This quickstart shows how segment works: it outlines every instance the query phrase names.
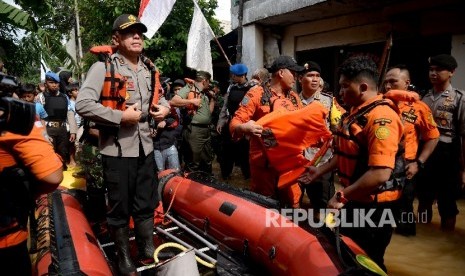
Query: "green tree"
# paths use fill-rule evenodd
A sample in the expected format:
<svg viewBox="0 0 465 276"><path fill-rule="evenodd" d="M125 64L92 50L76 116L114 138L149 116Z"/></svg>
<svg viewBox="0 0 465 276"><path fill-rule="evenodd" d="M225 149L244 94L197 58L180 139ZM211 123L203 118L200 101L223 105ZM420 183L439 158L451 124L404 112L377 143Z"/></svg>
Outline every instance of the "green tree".
<svg viewBox="0 0 465 276"><path fill-rule="evenodd" d="M42 57L48 67L53 69L59 66L67 65L77 73L77 67L65 50L62 41L68 40L75 23L74 0L18 0L14 1L21 6L22 10L0 1L0 41L4 51L0 50L0 56L11 73L23 78L32 77L38 79L39 65ZM156 35L151 39L146 41L145 54L154 61L165 75L180 76L185 74L185 57L188 34L193 14L193 0L177 0L171 13ZM78 5L81 37L84 56L82 60L84 73L96 59L88 50L93 46L110 44L110 32L114 19L121 14L126 13L138 14L140 0L79 0ZM217 36L221 36L223 32L220 27L219 21L213 18L214 10L218 5L216 0L199 0L198 2L208 22ZM212 46L213 59L220 54L213 41ZM26 36L20 39L16 36L19 29L26 31Z"/></svg>
<svg viewBox="0 0 465 276"><path fill-rule="evenodd" d="M193 14L193 0L177 0L172 11L162 26L152 39L145 41L145 53L149 58L153 60L164 75L175 76L181 76L185 74L185 60L188 34ZM88 53L89 47L110 43L110 32L114 19L121 14L125 13L138 14L139 6L139 1L117 1L81 0L79 3L81 22L82 41L84 53L84 71L88 70L89 66L97 60L92 54ZM214 10L218 7L217 0L204 1L206 0L199 0L199 4L208 22L217 36L225 34L221 29L219 21L214 18ZM212 43L212 52L213 58L219 55L219 51L216 47L215 43Z"/></svg>
<svg viewBox="0 0 465 276"><path fill-rule="evenodd" d="M72 0L58 0L52 1L40 0L36 1L28 0L14 1L23 8L19 9L0 0L0 25L4 31L0 32L0 41L2 42L0 52L3 52L3 56L0 56L9 72L9 73L20 77L23 82L36 82L39 80L41 59L50 68L55 68L58 66L68 65L72 67L76 66L63 45L62 40L66 39L73 25L72 21L69 17L68 7Z"/></svg>

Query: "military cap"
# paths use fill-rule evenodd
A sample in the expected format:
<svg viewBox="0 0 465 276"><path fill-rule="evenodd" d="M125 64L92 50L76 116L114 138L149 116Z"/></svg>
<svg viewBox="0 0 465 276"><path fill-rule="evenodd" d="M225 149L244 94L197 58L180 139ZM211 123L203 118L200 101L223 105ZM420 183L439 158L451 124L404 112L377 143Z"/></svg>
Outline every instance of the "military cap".
<svg viewBox="0 0 465 276"><path fill-rule="evenodd" d="M441 68L443 68L449 71L452 71L456 69L458 65L456 60L453 56L445 54L441 54L429 58L429 64L432 65L437 66Z"/></svg>
<svg viewBox="0 0 465 276"><path fill-rule="evenodd" d="M53 81L58 83L60 82L60 78L59 78L58 74L55 73L51 71L48 71L45 75L46 80Z"/></svg>
<svg viewBox="0 0 465 276"><path fill-rule="evenodd" d="M235 65L230 66L230 72L235 75L237 76L241 76L242 75L247 74L248 70L247 66L243 64L239 63L237 64L233 64Z"/></svg>
<svg viewBox="0 0 465 276"><path fill-rule="evenodd" d="M268 69L270 73L273 73L281 69L288 69L292 71L299 72L303 71L305 68L302 66L298 65L294 58L293 58L289 56L278 56L272 64L270 68Z"/></svg>
<svg viewBox="0 0 465 276"><path fill-rule="evenodd" d="M180 79L176 79L173 83L172 85L173 87L178 86L184 87L185 86L185 82L184 81Z"/></svg>
<svg viewBox="0 0 465 276"><path fill-rule="evenodd" d="M318 63L317 63L313 61L307 61L304 65L304 71L307 72L315 71L319 73L321 73L321 68Z"/></svg>
<svg viewBox="0 0 465 276"><path fill-rule="evenodd" d="M196 74L196 78L199 79L199 78L201 79L205 79L210 81L211 79L211 74L209 72L203 71L198 71Z"/></svg>
<svg viewBox="0 0 465 276"><path fill-rule="evenodd" d="M139 18L131 14L122 14L114 21L112 31L121 31L126 29L132 26L137 26L143 33L147 32L147 28L144 24L140 22Z"/></svg>

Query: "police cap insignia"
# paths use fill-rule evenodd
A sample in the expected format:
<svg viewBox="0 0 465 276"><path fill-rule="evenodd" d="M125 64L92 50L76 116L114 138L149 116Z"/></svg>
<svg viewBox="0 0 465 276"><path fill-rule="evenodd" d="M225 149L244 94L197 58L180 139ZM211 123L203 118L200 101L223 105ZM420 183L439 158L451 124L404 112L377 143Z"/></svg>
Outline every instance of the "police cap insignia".
<svg viewBox="0 0 465 276"><path fill-rule="evenodd" d="M315 71L319 73L321 73L321 67L316 62L312 61L309 61L304 64L304 68L305 68L304 72L308 72Z"/></svg>
<svg viewBox="0 0 465 276"><path fill-rule="evenodd" d="M143 33L147 32L147 28L144 24L140 22L139 18L131 14L122 14L114 21L112 31L121 31L126 29L132 26L138 27Z"/></svg>

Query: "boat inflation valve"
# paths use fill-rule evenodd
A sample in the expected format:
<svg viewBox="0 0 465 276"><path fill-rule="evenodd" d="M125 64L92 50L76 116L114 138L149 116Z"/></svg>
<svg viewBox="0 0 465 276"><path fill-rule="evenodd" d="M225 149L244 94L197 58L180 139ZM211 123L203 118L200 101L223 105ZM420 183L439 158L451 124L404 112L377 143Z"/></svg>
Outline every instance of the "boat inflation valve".
<svg viewBox="0 0 465 276"><path fill-rule="evenodd" d="M269 256L270 260L273 260L276 256L276 250L275 246L272 246L269 251Z"/></svg>

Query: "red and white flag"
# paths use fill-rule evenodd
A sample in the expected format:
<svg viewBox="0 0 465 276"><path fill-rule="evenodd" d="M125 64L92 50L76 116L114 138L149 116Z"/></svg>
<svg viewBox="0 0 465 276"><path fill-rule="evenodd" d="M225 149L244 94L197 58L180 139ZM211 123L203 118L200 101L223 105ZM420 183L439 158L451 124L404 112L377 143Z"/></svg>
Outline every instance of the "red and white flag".
<svg viewBox="0 0 465 276"><path fill-rule="evenodd" d="M142 0L140 5L139 14L140 21L147 26L148 30L144 35L149 39L151 39L161 26L166 19L170 13L176 0Z"/></svg>
<svg viewBox="0 0 465 276"><path fill-rule="evenodd" d="M188 37L186 56L186 66L199 71L204 71L208 72L213 76L212 62L210 42L215 36L214 33L195 0L194 1L194 12L192 21Z"/></svg>

